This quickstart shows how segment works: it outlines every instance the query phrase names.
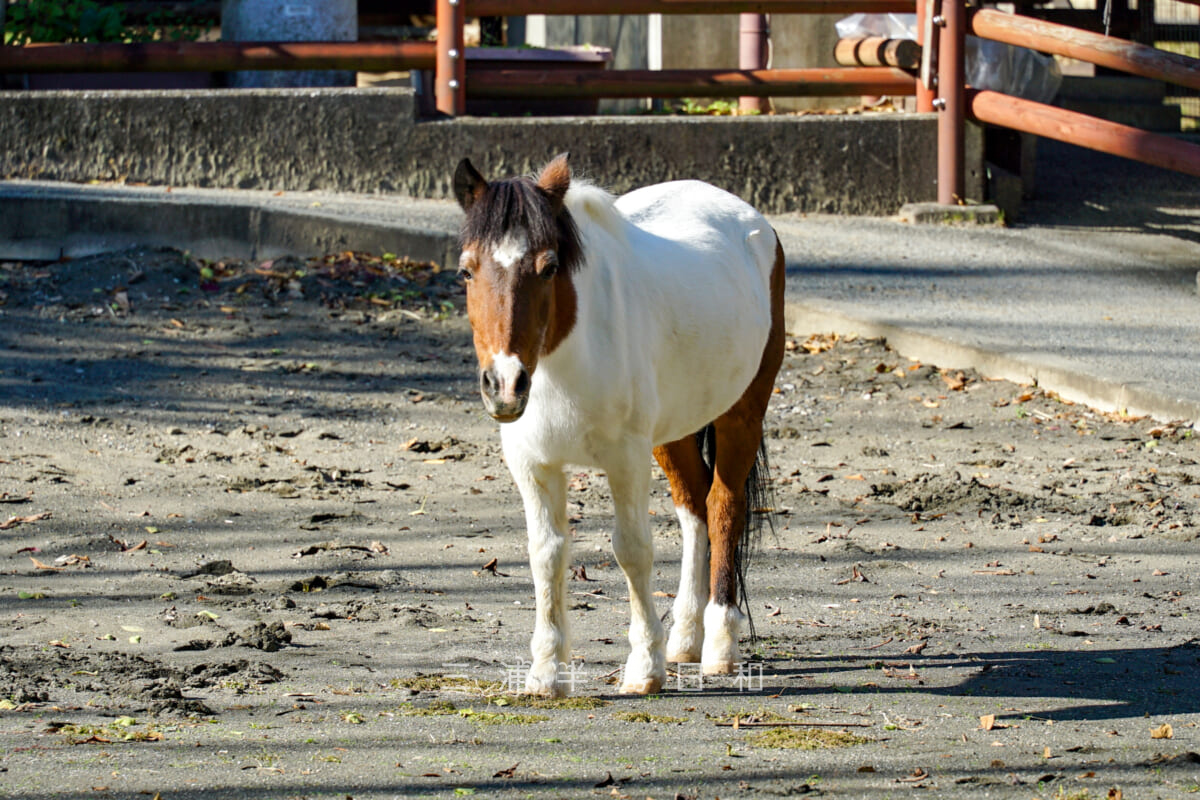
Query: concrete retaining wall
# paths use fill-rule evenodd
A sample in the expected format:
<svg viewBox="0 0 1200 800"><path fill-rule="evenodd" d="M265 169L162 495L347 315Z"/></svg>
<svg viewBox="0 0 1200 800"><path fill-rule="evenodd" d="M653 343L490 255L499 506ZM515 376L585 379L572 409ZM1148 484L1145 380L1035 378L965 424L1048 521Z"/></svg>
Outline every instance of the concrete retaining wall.
<svg viewBox="0 0 1200 800"><path fill-rule="evenodd" d="M489 175L532 172L561 150L571 151L575 171L618 193L643 185L680 178L698 178L728 189L767 213L812 212L867 215L892 215L903 203L935 199L936 122L933 115L871 115L723 118L656 117L415 119L412 91L392 88L148 92L0 92L0 176L83 182L96 179L188 186L271 190L391 193L436 199L450 197L450 177L459 157L468 156ZM968 197L982 199L981 137L973 130L968 139Z"/></svg>

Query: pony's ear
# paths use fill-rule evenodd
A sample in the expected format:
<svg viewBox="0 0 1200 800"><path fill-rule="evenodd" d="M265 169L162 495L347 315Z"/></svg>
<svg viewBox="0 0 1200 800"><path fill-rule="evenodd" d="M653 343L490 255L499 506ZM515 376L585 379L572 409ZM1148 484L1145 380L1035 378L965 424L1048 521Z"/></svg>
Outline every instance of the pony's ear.
<svg viewBox="0 0 1200 800"><path fill-rule="evenodd" d="M569 153L564 152L550 161L542 171L538 179L538 185L549 197L553 209L556 213L561 207L566 193L569 187L571 178L570 168L568 163Z"/></svg>
<svg viewBox="0 0 1200 800"><path fill-rule="evenodd" d="M487 188L487 183L483 176L475 169L468 158L464 158L459 163L455 171L453 181L453 188L456 199L465 212L477 201Z"/></svg>

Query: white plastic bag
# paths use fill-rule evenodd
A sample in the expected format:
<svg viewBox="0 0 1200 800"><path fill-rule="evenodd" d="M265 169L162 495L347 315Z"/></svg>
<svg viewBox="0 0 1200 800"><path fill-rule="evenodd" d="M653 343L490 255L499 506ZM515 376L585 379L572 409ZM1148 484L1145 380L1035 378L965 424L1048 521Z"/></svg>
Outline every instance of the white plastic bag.
<svg viewBox="0 0 1200 800"><path fill-rule="evenodd" d="M1061 70L1053 58L1028 49L967 36L965 48L965 79L974 88L992 90L1042 103L1051 103L1062 82ZM838 21L835 25L839 38L854 38L872 36L891 38L916 39L916 15L900 13L876 14L856 13Z"/></svg>

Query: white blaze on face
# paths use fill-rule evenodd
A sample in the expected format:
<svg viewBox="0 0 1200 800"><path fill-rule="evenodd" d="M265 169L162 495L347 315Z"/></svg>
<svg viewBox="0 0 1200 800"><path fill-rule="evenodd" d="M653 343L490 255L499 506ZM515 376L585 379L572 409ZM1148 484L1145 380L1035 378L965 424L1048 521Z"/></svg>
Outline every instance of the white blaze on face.
<svg viewBox="0 0 1200 800"><path fill-rule="evenodd" d="M492 367L501 389L502 396L512 393L514 387L518 377L523 370L523 364L517 356L510 354L497 352L492 359Z"/></svg>
<svg viewBox="0 0 1200 800"><path fill-rule="evenodd" d="M509 232L494 251L493 258L498 265L507 269L520 262L525 256L528 249L528 241L524 234Z"/></svg>

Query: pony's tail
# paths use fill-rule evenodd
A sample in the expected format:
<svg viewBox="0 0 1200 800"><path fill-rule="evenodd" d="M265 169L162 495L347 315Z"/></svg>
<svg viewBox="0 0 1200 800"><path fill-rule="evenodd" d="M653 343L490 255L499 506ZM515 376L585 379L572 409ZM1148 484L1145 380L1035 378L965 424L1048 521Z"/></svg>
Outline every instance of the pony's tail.
<svg viewBox="0 0 1200 800"><path fill-rule="evenodd" d="M769 527L774 534L773 497L767 448L764 440L760 438L757 456L745 483L746 514L744 527L735 550L735 569L738 585L738 603L746 617L751 641L756 640L757 636L752 615L745 576L764 527ZM715 468L716 433L714 424L710 424L696 434L696 440L703 460L710 472Z"/></svg>

